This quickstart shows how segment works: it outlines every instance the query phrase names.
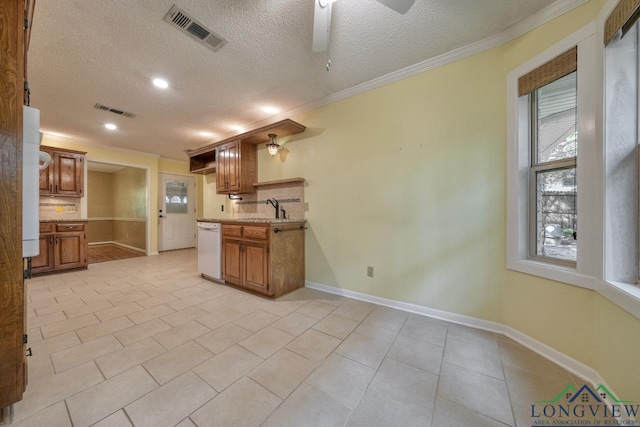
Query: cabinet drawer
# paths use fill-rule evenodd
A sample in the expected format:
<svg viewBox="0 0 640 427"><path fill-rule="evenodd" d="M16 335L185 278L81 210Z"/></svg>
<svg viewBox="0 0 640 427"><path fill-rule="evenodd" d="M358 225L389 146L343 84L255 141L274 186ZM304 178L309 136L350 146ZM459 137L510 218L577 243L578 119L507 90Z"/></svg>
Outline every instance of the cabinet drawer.
<svg viewBox="0 0 640 427"><path fill-rule="evenodd" d="M59 232L84 231L84 224L56 224L56 231Z"/></svg>
<svg viewBox="0 0 640 427"><path fill-rule="evenodd" d="M244 226L243 237L247 238L266 239L268 238L268 232L271 227L249 226Z"/></svg>
<svg viewBox="0 0 640 427"><path fill-rule="evenodd" d="M40 234L51 233L53 233L55 228L55 224L51 223L40 223L39 228L39 230Z"/></svg>
<svg viewBox="0 0 640 427"><path fill-rule="evenodd" d="M223 236L241 237L242 235L242 229L243 227L239 225L231 225L223 224L222 229Z"/></svg>

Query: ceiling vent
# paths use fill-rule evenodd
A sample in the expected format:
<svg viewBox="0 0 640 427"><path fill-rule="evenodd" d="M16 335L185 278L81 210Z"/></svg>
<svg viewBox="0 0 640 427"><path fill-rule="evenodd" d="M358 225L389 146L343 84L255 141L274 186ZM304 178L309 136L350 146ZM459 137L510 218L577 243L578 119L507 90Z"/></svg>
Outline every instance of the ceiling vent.
<svg viewBox="0 0 640 427"><path fill-rule="evenodd" d="M164 20L197 40L214 51L217 51L224 46L228 41L205 27L187 13L174 5L166 15L165 14Z"/></svg>
<svg viewBox="0 0 640 427"><path fill-rule="evenodd" d="M118 115L123 116L130 118L132 118L136 117L136 114L120 110L103 105L97 102L94 106L95 109L97 109L110 112Z"/></svg>

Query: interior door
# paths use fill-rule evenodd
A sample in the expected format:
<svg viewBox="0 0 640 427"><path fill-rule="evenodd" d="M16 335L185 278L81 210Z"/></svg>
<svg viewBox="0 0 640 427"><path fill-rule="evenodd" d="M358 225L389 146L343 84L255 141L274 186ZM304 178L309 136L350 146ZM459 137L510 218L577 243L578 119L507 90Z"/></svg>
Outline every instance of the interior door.
<svg viewBox="0 0 640 427"><path fill-rule="evenodd" d="M196 238L195 197L195 177L167 174L160 174L159 184L161 188L159 206L159 250L162 251L195 247Z"/></svg>

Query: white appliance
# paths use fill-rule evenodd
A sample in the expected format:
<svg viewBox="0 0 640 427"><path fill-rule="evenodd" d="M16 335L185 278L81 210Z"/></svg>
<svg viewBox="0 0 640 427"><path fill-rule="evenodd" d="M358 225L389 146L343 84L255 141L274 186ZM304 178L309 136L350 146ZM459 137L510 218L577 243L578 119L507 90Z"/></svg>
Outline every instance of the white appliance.
<svg viewBox="0 0 640 427"><path fill-rule="evenodd" d="M40 135L39 131L40 115L39 110L25 106L23 108L23 187L22 214L23 258L32 257L39 255L39 183Z"/></svg>
<svg viewBox="0 0 640 427"><path fill-rule="evenodd" d="M218 281L222 281L221 274L221 223L197 222L198 248L198 270L204 277Z"/></svg>

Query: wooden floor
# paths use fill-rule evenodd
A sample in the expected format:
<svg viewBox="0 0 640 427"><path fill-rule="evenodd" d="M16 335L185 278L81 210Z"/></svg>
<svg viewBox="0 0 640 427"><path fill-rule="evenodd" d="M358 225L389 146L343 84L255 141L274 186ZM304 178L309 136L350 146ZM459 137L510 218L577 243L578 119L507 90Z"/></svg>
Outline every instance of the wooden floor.
<svg viewBox="0 0 640 427"><path fill-rule="evenodd" d="M118 260L137 257L145 256L144 254L124 247L112 244L102 244L98 245L89 245L89 264Z"/></svg>

